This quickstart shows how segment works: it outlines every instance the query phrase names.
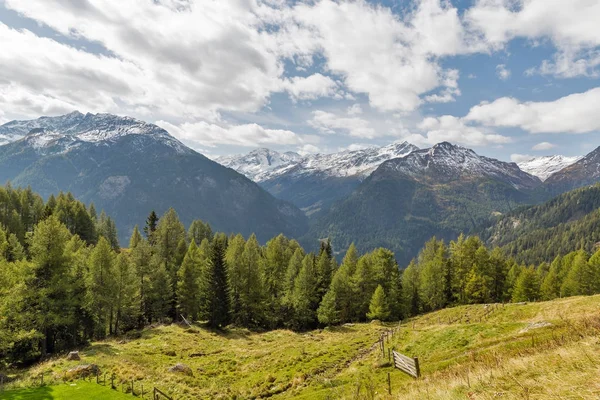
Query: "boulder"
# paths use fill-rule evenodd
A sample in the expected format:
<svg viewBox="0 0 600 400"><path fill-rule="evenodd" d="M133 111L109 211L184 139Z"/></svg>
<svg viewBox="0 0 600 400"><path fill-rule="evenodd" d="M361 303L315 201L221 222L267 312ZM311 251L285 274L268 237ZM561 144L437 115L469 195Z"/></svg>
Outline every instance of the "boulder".
<svg viewBox="0 0 600 400"><path fill-rule="evenodd" d="M191 376L193 375L192 369L188 366L184 364L180 363L177 364L169 368L169 372L182 373L186 375Z"/></svg>
<svg viewBox="0 0 600 400"><path fill-rule="evenodd" d="M91 376L95 376L101 372L98 366L94 364L87 364L85 365L79 365L66 371L65 377L68 379L76 379Z"/></svg>
<svg viewBox="0 0 600 400"><path fill-rule="evenodd" d="M81 358L78 351L73 351L68 354L67 359L68 360L72 361L73 360L81 360Z"/></svg>

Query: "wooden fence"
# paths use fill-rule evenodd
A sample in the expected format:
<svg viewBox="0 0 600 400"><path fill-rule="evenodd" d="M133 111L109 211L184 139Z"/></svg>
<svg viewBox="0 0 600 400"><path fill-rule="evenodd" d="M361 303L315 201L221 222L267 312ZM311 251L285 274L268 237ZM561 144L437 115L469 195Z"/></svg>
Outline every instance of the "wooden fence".
<svg viewBox="0 0 600 400"><path fill-rule="evenodd" d="M409 357L395 351L392 351L394 364L394 367L415 378L420 378L420 370L419 361L417 357L413 358Z"/></svg>

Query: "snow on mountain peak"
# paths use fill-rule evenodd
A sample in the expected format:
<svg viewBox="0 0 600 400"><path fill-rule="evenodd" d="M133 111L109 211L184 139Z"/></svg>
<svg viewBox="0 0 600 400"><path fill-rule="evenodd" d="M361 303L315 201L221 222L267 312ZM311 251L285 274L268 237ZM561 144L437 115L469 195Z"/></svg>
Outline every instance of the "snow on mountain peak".
<svg viewBox="0 0 600 400"><path fill-rule="evenodd" d="M527 160L518 163L519 167L524 171L530 174L539 177L543 182L551 175L577 162L583 158L583 156L578 156L570 157L559 155L550 155L552 156L533 157Z"/></svg>
<svg viewBox="0 0 600 400"><path fill-rule="evenodd" d="M386 162L382 167L395 173L400 173L418 179L425 177L433 178L437 180L451 180L472 177L496 177L510 183L517 188L537 186L540 182L537 178L523 171L514 163L509 163L478 155L473 150L446 142L441 142L428 149L415 151L403 158Z"/></svg>
<svg viewBox="0 0 600 400"><path fill-rule="evenodd" d="M329 154L312 154L303 157L297 153L291 152L281 153L266 149L256 149L245 155L220 157L216 161L245 175L256 182L262 182L286 174L293 176L304 176L314 174L320 174L337 177L358 177L362 179L367 176L383 162L391 159L405 156L418 148L406 142L402 142L380 147L372 147L364 149L351 151L347 150L341 152Z"/></svg>
<svg viewBox="0 0 600 400"><path fill-rule="evenodd" d="M19 121L12 121L0 126L0 142L5 141L6 143L21 140L40 151L61 144L60 149L54 148L55 151L68 151L72 146L76 146L82 143L102 143L111 142L128 135L137 135L150 136L174 148L179 152L189 151L185 146L166 131L158 126L128 117L123 117L110 114L85 114L75 111L65 115L54 117L41 117L35 120Z"/></svg>

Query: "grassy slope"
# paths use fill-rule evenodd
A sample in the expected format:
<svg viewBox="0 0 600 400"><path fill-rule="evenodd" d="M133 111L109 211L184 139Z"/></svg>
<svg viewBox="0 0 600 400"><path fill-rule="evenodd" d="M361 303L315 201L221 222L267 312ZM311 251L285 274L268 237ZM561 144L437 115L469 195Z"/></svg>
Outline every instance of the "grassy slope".
<svg viewBox="0 0 600 400"><path fill-rule="evenodd" d="M112 390L94 383L80 382L49 386L22 390L8 391L0 394L0 399L7 400L63 400L82 399L107 400L132 399L132 396L116 391Z"/></svg>
<svg viewBox="0 0 600 400"><path fill-rule="evenodd" d="M310 399L371 398L394 399L549 399L584 399L600 397L600 384L596 378L600 372L600 296L563 299L551 302L487 307L479 305L452 308L423 316L405 323L390 345L406 355L419 355L423 376L417 381L392 368L373 345L383 327L375 324L361 324L302 334L280 331L257 334L237 329L223 336L198 329L188 330L175 326L161 327L145 331L142 338L126 342L110 341L95 344L83 351L83 362L95 362L105 371L114 372L122 378L144 379L144 386L155 384L180 399L211 398L256 398L261 397ZM77 363L58 359L38 366L27 373L32 375L43 371L54 373L58 380L63 370ZM167 372L166 368L180 361L192 367L195 376L190 377ZM391 373L393 396L387 396L387 372ZM532 323L546 322L553 325L533 328Z"/></svg>

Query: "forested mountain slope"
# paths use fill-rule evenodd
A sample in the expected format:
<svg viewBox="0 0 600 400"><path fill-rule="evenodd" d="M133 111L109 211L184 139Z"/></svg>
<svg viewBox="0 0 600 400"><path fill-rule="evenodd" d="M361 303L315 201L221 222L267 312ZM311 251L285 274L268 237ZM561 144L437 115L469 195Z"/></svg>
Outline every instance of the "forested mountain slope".
<svg viewBox="0 0 600 400"><path fill-rule="evenodd" d="M276 199L246 177L213 161L185 146L160 127L130 118L104 114L83 114L75 112L64 116L25 121L13 121L0 127L0 134L17 140L0 147L0 182L10 181L16 186L30 186L44 197L63 191L69 191L86 203L94 202L98 210L104 210L115 219L124 244L135 225L141 223L152 209L161 214L173 206L187 225L196 217L207 221L217 230L228 232L256 233L261 242L280 233L296 236L306 232L308 222L302 212L290 203Z"/></svg>
<svg viewBox="0 0 600 400"><path fill-rule="evenodd" d="M353 241L361 249L370 249L381 246L393 249L400 264L406 265L428 239L434 235L439 238L452 239L462 232L470 232L491 218L494 213L506 213L522 204L534 202L530 193L541 185L540 179L520 170L517 165L480 156L471 150L447 143L441 143L429 149L415 151L404 157L385 162L374 172L348 197L334 204L329 212L312 225L311 236L330 237L336 249L344 249Z"/></svg>
<svg viewBox="0 0 600 400"><path fill-rule="evenodd" d="M502 247L507 253L524 262L533 263L550 260L559 255L564 255L575 249L583 249L589 252L593 251L600 242L600 184L565 193L545 203L516 210L500 218L491 225L481 229L480 234L489 245Z"/></svg>

